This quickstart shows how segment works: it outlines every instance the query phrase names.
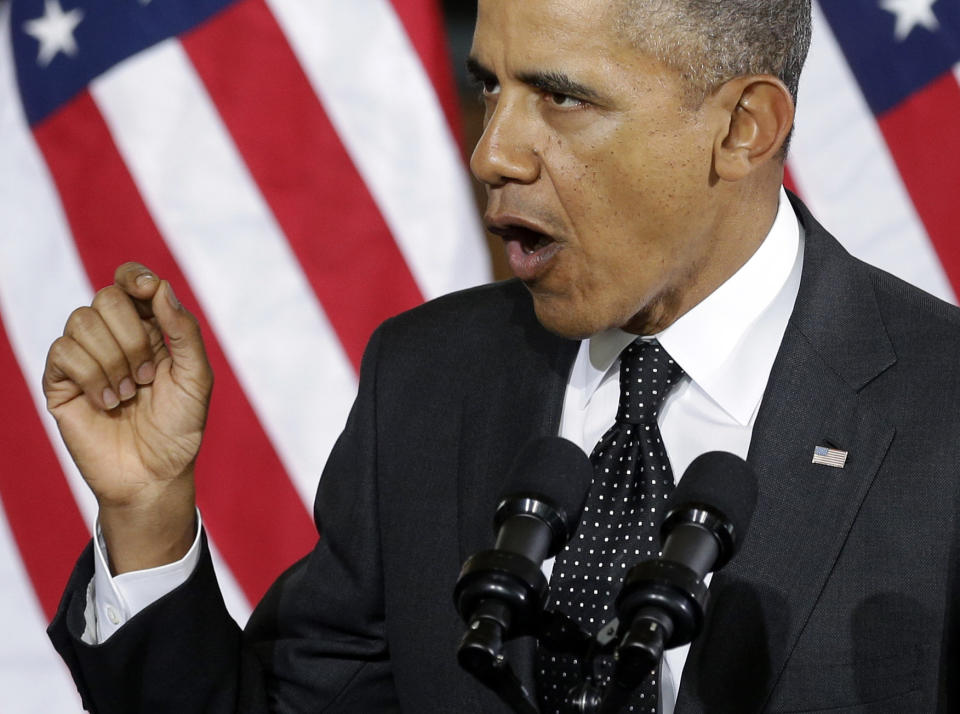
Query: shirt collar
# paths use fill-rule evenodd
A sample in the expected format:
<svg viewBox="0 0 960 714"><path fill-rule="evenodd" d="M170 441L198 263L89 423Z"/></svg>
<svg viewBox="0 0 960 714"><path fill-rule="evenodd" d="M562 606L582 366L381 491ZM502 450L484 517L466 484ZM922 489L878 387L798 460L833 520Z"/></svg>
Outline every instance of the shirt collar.
<svg viewBox="0 0 960 714"><path fill-rule="evenodd" d="M802 229L782 187L777 215L769 233L755 253L738 271L696 306L655 337L695 384L739 424L747 425L759 404L797 295L802 263ZM617 329L611 329L593 336L581 348L582 371L571 376L580 386L586 405L616 361L621 351L638 336Z"/></svg>

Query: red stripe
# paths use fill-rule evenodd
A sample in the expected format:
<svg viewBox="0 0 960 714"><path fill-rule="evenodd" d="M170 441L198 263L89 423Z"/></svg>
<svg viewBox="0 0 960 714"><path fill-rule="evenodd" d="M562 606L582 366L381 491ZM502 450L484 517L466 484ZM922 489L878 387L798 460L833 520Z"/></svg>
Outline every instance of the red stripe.
<svg viewBox="0 0 960 714"><path fill-rule="evenodd" d="M960 134L957 123L960 112L960 86L952 73L947 73L881 117L878 123L916 210L956 292L960 295L960 242L957 238L957 225L960 215L957 208L958 192L960 188Z"/></svg>
<svg viewBox="0 0 960 714"><path fill-rule="evenodd" d="M5 512L22 560L44 613L49 620L53 617L61 594L77 556L90 535L40 420L33 400L24 380L0 318L0 374L4 375L4 410L9 415L0 431L0 451L3 455L3 465L0 469L0 505Z"/></svg>
<svg viewBox="0 0 960 714"><path fill-rule="evenodd" d="M394 7L432 83L458 146L462 146L461 128L462 124L454 81L451 57L441 10L436 0L391 0Z"/></svg>
<svg viewBox="0 0 960 714"><path fill-rule="evenodd" d="M350 159L280 29L263 0L242 0L180 39L198 71L251 172L288 239L350 360L357 369L367 340L380 321L422 302L423 298L408 267L367 188Z"/></svg>
<svg viewBox="0 0 960 714"><path fill-rule="evenodd" d="M151 218L91 96L86 91L33 130L55 180L82 260L93 285L110 284L115 266L128 259L142 262L173 283L180 300L198 317L217 381L198 465L197 492L205 523L249 600L256 603L282 568L301 556L317 538L309 516L283 468L184 277Z"/></svg>

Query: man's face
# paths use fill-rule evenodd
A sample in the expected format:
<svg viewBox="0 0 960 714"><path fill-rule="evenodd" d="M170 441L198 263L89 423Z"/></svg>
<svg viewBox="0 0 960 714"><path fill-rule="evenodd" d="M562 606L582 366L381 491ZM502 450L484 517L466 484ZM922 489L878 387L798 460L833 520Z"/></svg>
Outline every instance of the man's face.
<svg viewBox="0 0 960 714"><path fill-rule="evenodd" d="M640 333L659 332L723 281L710 273L712 258L719 248L712 235L719 212L711 203L712 151L716 132L709 129L707 105L692 109L678 74L634 49L614 27L617 0L481 0L470 62L472 71L483 83L486 128L471 158L472 173L487 186L488 204L485 219L489 230L503 236L511 268L532 293L538 318L549 330L577 339L614 326Z"/></svg>

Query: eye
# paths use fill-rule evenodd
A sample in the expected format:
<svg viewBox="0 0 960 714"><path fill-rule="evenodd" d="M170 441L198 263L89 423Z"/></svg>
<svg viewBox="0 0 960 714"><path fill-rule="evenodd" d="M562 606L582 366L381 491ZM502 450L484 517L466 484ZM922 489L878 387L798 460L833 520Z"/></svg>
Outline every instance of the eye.
<svg viewBox="0 0 960 714"><path fill-rule="evenodd" d="M484 97L497 96L500 91L500 83L495 79L484 79L479 82L481 93Z"/></svg>
<svg viewBox="0 0 960 714"><path fill-rule="evenodd" d="M552 92L547 94L548 101L555 106L560 108L571 109L586 105L585 101L563 93Z"/></svg>

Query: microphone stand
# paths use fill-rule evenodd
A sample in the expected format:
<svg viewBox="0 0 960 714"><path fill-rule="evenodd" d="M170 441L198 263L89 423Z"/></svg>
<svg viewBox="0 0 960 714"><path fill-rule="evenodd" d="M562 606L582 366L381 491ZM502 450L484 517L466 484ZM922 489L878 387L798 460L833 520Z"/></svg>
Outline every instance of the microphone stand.
<svg viewBox="0 0 960 714"><path fill-rule="evenodd" d="M459 645L457 655L459 664L493 692L517 714L539 714L534 698L516 675L504 653L504 633L510 630L511 613L506 605L495 600L485 600L477 608Z"/></svg>
<svg viewBox="0 0 960 714"><path fill-rule="evenodd" d="M633 691L643 683L652 671L660 667L666 639L664 628L658 618L638 615L630 625L629 630L616 650L614 670L608 687L597 707L591 710L599 714L619 714L628 703Z"/></svg>
<svg viewBox="0 0 960 714"><path fill-rule="evenodd" d="M459 611L467 620L467 629L456 652L460 665L491 690L517 714L540 714L535 699L516 675L505 655L504 642L519 636L534 635L553 651L573 654L582 661L584 683L567 695L563 705L565 714L616 714L627 704L632 693L660 663L664 649L691 642L701 630L709 590L698 573L683 563L660 559L644 561L631 568L615 604L618 616L592 636L565 614L544 609L548 584L538 565L525 556L505 549L477 553L464 564L453 595ZM602 689L592 669L598 656L612 653L616 661L609 685Z"/></svg>
<svg viewBox="0 0 960 714"><path fill-rule="evenodd" d="M615 652L615 666L610 685L597 708L589 711L599 714L616 714L628 701L633 690L641 684L653 669L660 666L664 650L691 642L700 631L708 598L708 588L698 573L681 563L659 559L642 562L630 569L616 604L618 615L627 624L626 631Z"/></svg>
<svg viewBox="0 0 960 714"><path fill-rule="evenodd" d="M633 620L626 635L619 639L620 629L619 621L615 619L603 627L597 635L583 663L583 683L568 693L563 705L564 714L619 714L629 703L633 691L644 682L653 670L660 665L666 639L664 629L659 620L639 615ZM606 686L600 687L593 669L597 655L610 655L614 656L614 669Z"/></svg>
<svg viewBox="0 0 960 714"><path fill-rule="evenodd" d="M621 636L622 627L616 618L592 637L571 618L562 612L546 610L522 629L523 634L533 634L554 652L571 654L581 658L585 682L568 694L563 705L564 714L619 714L628 703L633 692L660 664L665 645L670 641L673 625L659 608L641 606L632 610L627 631ZM489 598L477 604L457 652L458 663L490 690L516 714L540 714L535 698L517 677L505 654L504 643L517 635L511 606L499 599ZM602 689L596 682L592 669L597 656L612 653L615 659L614 671L607 686ZM649 589L641 599L649 599Z"/></svg>
<svg viewBox="0 0 960 714"><path fill-rule="evenodd" d="M459 664L493 692L517 714L539 714L535 698L517 677L504 652L505 640L512 639L510 627L514 624L511 608L500 599L485 599L478 605L458 648L457 656ZM594 643L593 638L565 613L545 609L521 632L531 634L554 651L572 654L588 660Z"/></svg>
<svg viewBox="0 0 960 714"><path fill-rule="evenodd" d="M657 559L642 562L630 569L616 603L619 618L602 627L592 644L588 659L593 660L597 655L613 652L614 668L608 685L601 689L585 661L584 684L569 694L564 708L568 714L618 714L629 701L633 691L660 665L664 650L692 641L700 631L708 598L707 586L696 572L680 563Z"/></svg>

